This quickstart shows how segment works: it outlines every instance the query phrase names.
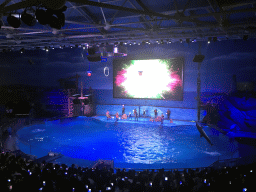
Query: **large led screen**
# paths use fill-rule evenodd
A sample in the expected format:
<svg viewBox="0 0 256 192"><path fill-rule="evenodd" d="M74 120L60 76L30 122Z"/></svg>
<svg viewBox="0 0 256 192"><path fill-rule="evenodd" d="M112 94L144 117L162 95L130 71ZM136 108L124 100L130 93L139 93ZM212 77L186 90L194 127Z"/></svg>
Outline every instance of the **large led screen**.
<svg viewBox="0 0 256 192"><path fill-rule="evenodd" d="M113 98L142 99L152 99L175 100L183 101L183 69L184 59L181 57L178 58L164 59L133 60L123 59L115 59L113 62Z"/></svg>

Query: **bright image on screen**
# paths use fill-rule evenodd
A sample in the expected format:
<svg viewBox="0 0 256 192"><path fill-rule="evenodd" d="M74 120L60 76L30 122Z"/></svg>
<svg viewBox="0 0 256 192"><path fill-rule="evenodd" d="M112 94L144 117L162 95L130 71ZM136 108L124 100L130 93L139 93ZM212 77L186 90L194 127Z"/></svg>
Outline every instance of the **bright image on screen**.
<svg viewBox="0 0 256 192"><path fill-rule="evenodd" d="M173 59L161 59L139 60L114 60L113 65L113 73L114 77L113 82L113 96L116 98L128 98L151 99L158 99L179 100L183 99L183 58L175 58Z"/></svg>

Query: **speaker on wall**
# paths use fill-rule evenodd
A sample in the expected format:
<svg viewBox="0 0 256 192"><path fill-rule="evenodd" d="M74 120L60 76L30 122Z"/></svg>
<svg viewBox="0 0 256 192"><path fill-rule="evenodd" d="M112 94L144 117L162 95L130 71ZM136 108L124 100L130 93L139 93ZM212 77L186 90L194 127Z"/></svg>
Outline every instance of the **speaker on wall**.
<svg viewBox="0 0 256 192"><path fill-rule="evenodd" d="M88 61L93 62L101 61L101 56L87 56Z"/></svg>
<svg viewBox="0 0 256 192"><path fill-rule="evenodd" d="M205 57L204 55L195 55L194 59L193 57L193 62L203 62L203 61Z"/></svg>

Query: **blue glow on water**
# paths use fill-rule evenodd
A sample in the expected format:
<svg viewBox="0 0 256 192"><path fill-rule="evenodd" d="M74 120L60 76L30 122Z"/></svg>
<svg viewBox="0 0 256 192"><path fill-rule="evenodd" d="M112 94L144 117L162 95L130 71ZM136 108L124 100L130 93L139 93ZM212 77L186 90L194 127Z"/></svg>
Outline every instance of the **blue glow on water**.
<svg viewBox="0 0 256 192"><path fill-rule="evenodd" d="M28 142L32 147L32 153L39 158L45 155L50 151L58 152L68 157L94 161L101 159L114 160L115 165L123 166L126 164L133 164L148 165L161 164L162 168L171 164L188 163L183 166L192 167L196 164L190 165L191 162L196 162L200 165L209 165L221 157L226 158L230 158L235 157L235 152L237 147L235 143L229 143L225 137L213 136L211 138L215 145L211 147L205 139L201 138L195 126L194 125L170 126L160 126L159 124L149 123L145 124L127 123L104 122L90 118L78 118L74 120L52 121L44 124L34 125L24 128L17 133L20 139L20 149L28 153L23 144Z"/></svg>

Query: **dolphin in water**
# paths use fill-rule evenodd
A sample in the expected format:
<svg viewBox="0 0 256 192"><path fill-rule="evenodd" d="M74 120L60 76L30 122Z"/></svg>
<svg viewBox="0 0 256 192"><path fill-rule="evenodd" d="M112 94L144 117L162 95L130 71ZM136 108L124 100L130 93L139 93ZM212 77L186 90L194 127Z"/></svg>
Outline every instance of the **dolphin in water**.
<svg viewBox="0 0 256 192"><path fill-rule="evenodd" d="M202 127L200 126L198 122L196 122L196 126L200 134L200 137L204 137L211 146L213 145L210 139L206 134Z"/></svg>
<svg viewBox="0 0 256 192"><path fill-rule="evenodd" d="M34 133L43 132L46 130L44 129L36 129L31 131Z"/></svg>
<svg viewBox="0 0 256 192"><path fill-rule="evenodd" d="M212 152L202 151L203 153L213 156L219 156L222 155L218 152Z"/></svg>

